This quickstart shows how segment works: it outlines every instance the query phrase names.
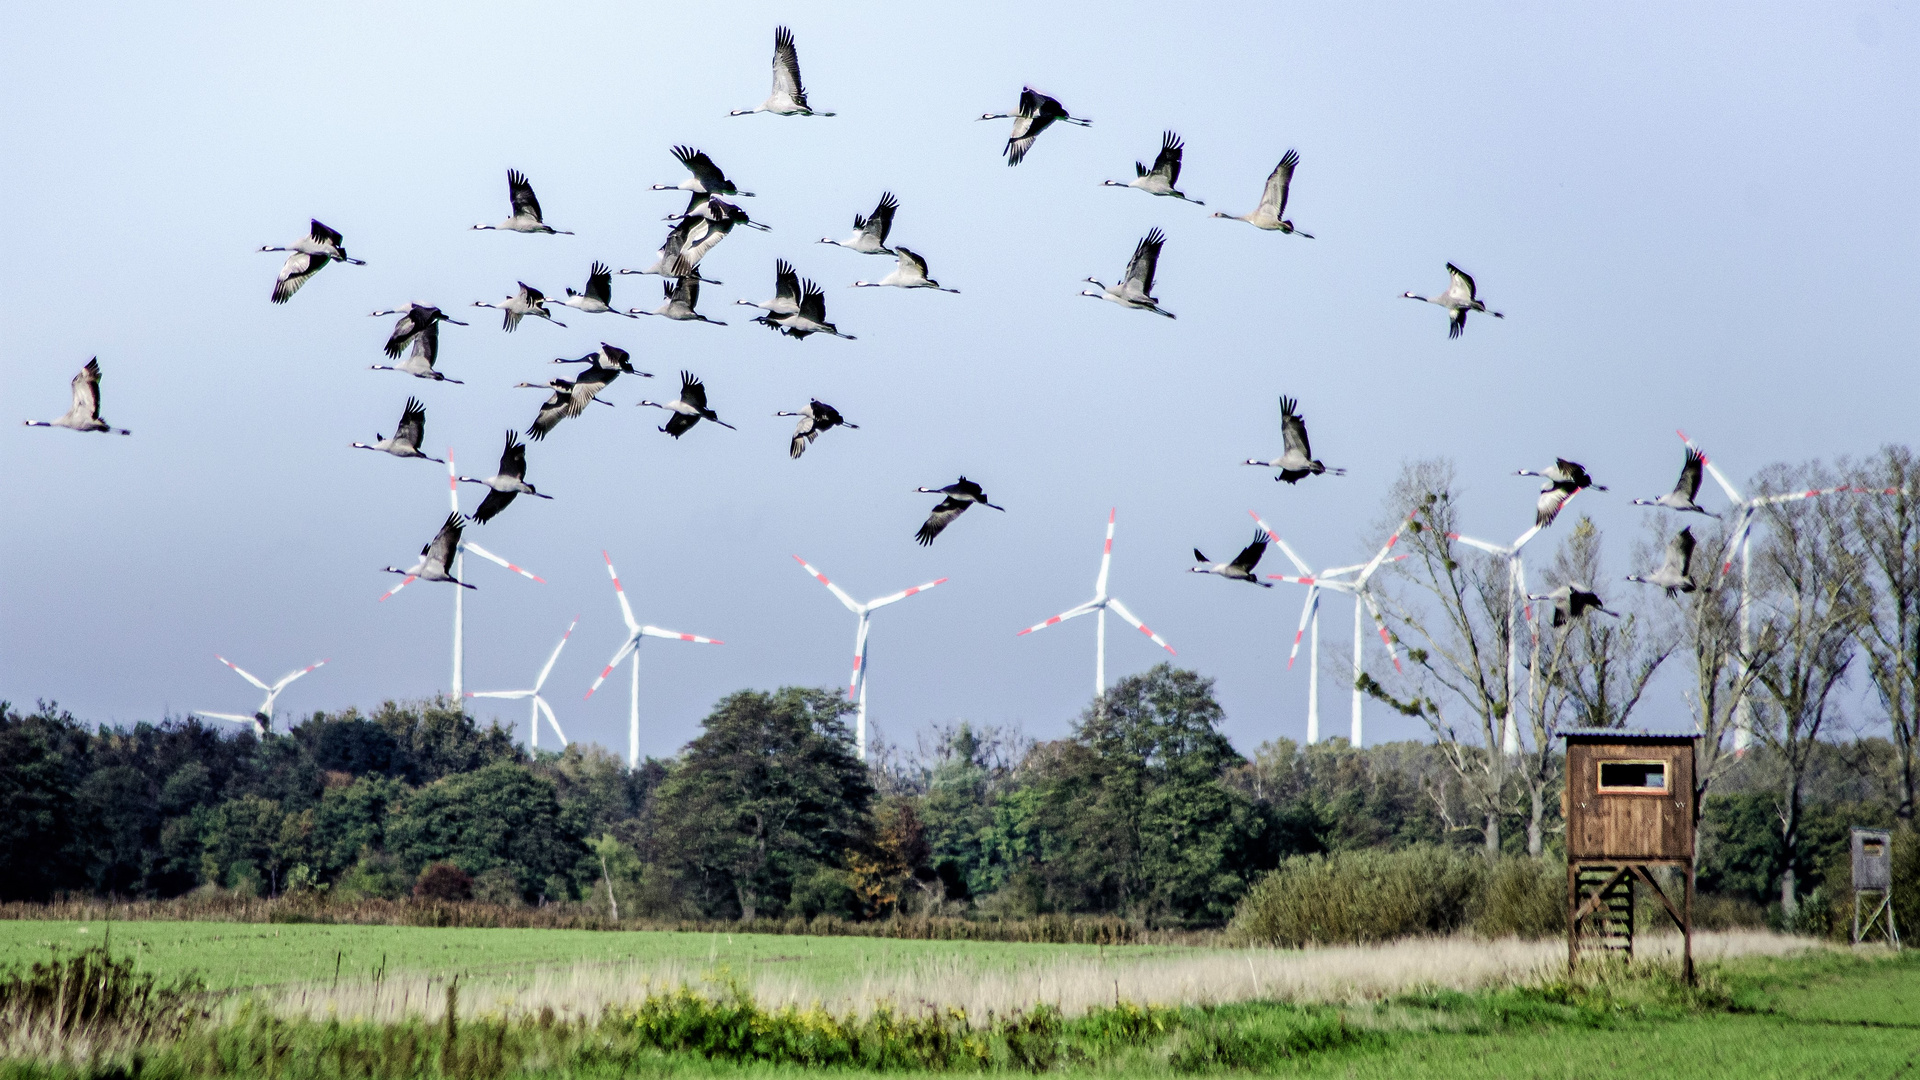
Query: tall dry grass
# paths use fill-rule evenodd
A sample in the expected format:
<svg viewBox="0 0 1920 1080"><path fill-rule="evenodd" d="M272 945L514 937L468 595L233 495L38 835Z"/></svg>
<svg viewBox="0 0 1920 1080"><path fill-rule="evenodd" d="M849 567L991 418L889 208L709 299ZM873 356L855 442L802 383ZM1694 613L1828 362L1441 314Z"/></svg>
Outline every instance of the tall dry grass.
<svg viewBox="0 0 1920 1080"><path fill-rule="evenodd" d="M96 946L66 956L56 952L48 960L0 969L0 1058L79 1061L174 1039L207 1014L204 987L192 977L162 983L152 975L137 972L131 959L112 956L106 947Z"/></svg>
<svg viewBox="0 0 1920 1080"><path fill-rule="evenodd" d="M505 1019L542 1014L585 1021L653 996L734 981L764 1008L820 1006L835 1012L866 1015L879 1008L900 1012L954 1008L979 1018L1049 1005L1070 1018L1120 1001L1136 1006L1214 1005L1259 999L1301 1004L1354 1005L1425 990L1471 991L1536 983L1565 972L1564 941L1482 940L1458 936L1404 940L1381 945L1286 949L1195 950L1188 955L1139 957L1124 949L1084 958L1053 958L1013 967L956 956L928 959L843 980L804 980L773 971L718 971L682 963L578 963L497 977L462 977L462 1015ZM396 1022L410 1016L437 1020L443 1016L447 977L401 974L376 982L295 985L278 991L267 1004L288 1018ZM1752 955L1782 955L1822 947L1815 941L1758 931L1696 933L1695 959L1709 961ZM1681 939L1671 935L1640 938L1641 957L1658 961L1677 958Z"/></svg>

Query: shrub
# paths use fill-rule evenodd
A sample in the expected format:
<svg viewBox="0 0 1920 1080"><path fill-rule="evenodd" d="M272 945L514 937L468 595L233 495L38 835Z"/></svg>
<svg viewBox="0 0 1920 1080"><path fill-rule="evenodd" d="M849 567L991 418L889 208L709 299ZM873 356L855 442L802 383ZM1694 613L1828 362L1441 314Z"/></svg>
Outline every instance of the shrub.
<svg viewBox="0 0 1920 1080"><path fill-rule="evenodd" d="M806 918L811 919L824 915L839 918L851 918L857 914L858 900L845 872L823 865L795 884L790 907Z"/></svg>
<svg viewBox="0 0 1920 1080"><path fill-rule="evenodd" d="M1745 898L1714 893L1696 893L1693 911L1694 930L1758 929L1766 926L1766 910L1759 905Z"/></svg>
<svg viewBox="0 0 1920 1080"><path fill-rule="evenodd" d="M451 862L435 862L424 868L413 886L413 894L416 898L446 901L464 901L472 898L474 882L471 876Z"/></svg>
<svg viewBox="0 0 1920 1080"><path fill-rule="evenodd" d="M1504 858L1492 868L1488 876L1484 899L1474 923L1475 931L1487 938L1512 936L1532 939L1566 934L1567 898L1566 864L1562 861L1509 856Z"/></svg>
<svg viewBox="0 0 1920 1080"><path fill-rule="evenodd" d="M368 899L396 900L406 895L410 886L409 879L392 856L378 852L363 852L358 861L334 883L329 895L336 900L350 902Z"/></svg>
<svg viewBox="0 0 1920 1080"><path fill-rule="evenodd" d="M1409 935L1453 932L1467 924L1485 884L1487 866L1480 858L1429 845L1419 845L1398 851L1360 850L1288 858L1282 866L1255 883L1238 905L1229 933L1243 942L1295 947L1307 945L1382 941Z"/></svg>
<svg viewBox="0 0 1920 1080"><path fill-rule="evenodd" d="M524 901L517 878L512 871L504 867L496 867L483 872L473 879L471 898L477 901L511 908L520 906Z"/></svg>

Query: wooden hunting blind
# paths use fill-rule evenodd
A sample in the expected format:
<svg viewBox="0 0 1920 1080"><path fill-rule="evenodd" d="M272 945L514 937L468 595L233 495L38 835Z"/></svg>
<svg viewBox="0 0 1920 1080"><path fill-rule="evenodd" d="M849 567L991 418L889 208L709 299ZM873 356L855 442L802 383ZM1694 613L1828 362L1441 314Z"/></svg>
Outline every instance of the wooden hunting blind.
<svg viewBox="0 0 1920 1080"><path fill-rule="evenodd" d="M1855 827L1851 831L1851 865L1854 900L1852 944L1861 944L1877 927L1887 943L1897 949L1900 945L1891 903L1892 875L1892 833L1887 830ZM1869 912L1863 924L1862 918L1863 906Z"/></svg>
<svg viewBox="0 0 1920 1080"><path fill-rule="evenodd" d="M1633 956L1635 882L1648 887L1680 929L1684 939L1683 964L1686 978L1692 982L1691 913L1695 880L1694 791L1697 735L1664 734L1616 729L1560 731L1566 745L1566 785L1563 799L1568 861L1568 937L1570 970L1583 950L1600 949ZM1684 884L1678 907L1649 872L1659 866L1674 867Z"/></svg>

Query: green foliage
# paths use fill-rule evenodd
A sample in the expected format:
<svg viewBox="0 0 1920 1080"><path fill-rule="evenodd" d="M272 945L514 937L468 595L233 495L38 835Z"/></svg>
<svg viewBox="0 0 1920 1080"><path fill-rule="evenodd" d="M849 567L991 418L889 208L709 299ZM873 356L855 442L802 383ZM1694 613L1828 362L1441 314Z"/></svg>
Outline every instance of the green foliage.
<svg viewBox="0 0 1920 1080"><path fill-rule="evenodd" d="M1393 852L1369 850L1292 857L1249 889L1236 912L1229 932L1242 941L1286 947L1385 941L1411 935L1448 933L1469 924L1489 872L1483 859L1442 848L1419 846Z"/></svg>
<svg viewBox="0 0 1920 1080"><path fill-rule="evenodd" d="M522 757L510 731L494 725L482 730L458 703L439 698L413 706L403 706L388 700L370 720L390 738L395 749L393 761L381 772L398 772L409 784L429 784L450 776L474 772L494 764L522 761ZM344 718L357 720L357 714L350 711Z"/></svg>
<svg viewBox="0 0 1920 1080"><path fill-rule="evenodd" d="M1261 745L1253 761L1236 776L1238 786L1275 810L1277 848L1288 855L1442 842L1446 831L1421 784L1446 768L1431 744L1410 742L1389 743L1358 750L1338 736L1304 747L1283 739Z"/></svg>
<svg viewBox="0 0 1920 1080"><path fill-rule="evenodd" d="M312 862L327 876L337 875L356 863L363 851L383 849L388 815L403 799L407 789L401 782L381 776L364 776L346 785L326 789L314 814L310 846Z"/></svg>
<svg viewBox="0 0 1920 1080"><path fill-rule="evenodd" d="M942 734L937 746L935 763L928 775L920 815L926 830L932 868L948 897L959 900L993 891L1005 882L1004 865L996 860L994 825L996 803L1008 784L1011 769L998 758L1001 745L993 732L982 732L963 722Z"/></svg>
<svg viewBox="0 0 1920 1080"><path fill-rule="evenodd" d="M1490 938L1513 936L1529 939L1565 935L1568 903L1567 868L1564 861L1508 856L1496 862L1488 875L1483 899L1479 904L1473 927L1477 933Z"/></svg>
<svg viewBox="0 0 1920 1080"><path fill-rule="evenodd" d="M382 851L363 851L361 857L332 885L331 898L336 901L348 903L370 899L394 900L409 894L413 877L406 873L396 858Z"/></svg>
<svg viewBox="0 0 1920 1080"><path fill-rule="evenodd" d="M80 778L85 737L69 714L54 714L50 706L29 717L17 713L0 701L0 900L14 900L40 897L75 884L69 861L60 857L69 853L75 839L74 790Z"/></svg>
<svg viewBox="0 0 1920 1080"><path fill-rule="evenodd" d="M533 895L548 876L573 869L586 851L582 838L565 830L554 784L515 763L500 761L473 772L450 775L412 793L388 822L387 847L410 869L445 859L472 875L502 867L513 874L522 895Z"/></svg>
<svg viewBox="0 0 1920 1080"><path fill-rule="evenodd" d="M1920 832L1910 822L1894 832L1892 873L1893 887L1892 907L1896 926L1903 936L1903 941L1911 940L1920 946Z"/></svg>
<svg viewBox="0 0 1920 1080"><path fill-rule="evenodd" d="M1164 664L1123 680L1085 710L1071 740L1037 745L1022 764L1013 786L997 801L993 834L1007 909L1114 911L1181 922L1223 921L1252 873L1273 863L1271 819L1246 793L1228 782L1228 773L1243 761L1219 729L1224 716L1205 677Z"/></svg>
<svg viewBox="0 0 1920 1080"><path fill-rule="evenodd" d="M848 850L861 841L873 788L865 768L853 754L852 735L843 719L853 709L842 694L830 690L787 687L773 693L743 691L725 697L703 723L703 733L687 746L679 763L657 789L655 819L661 861L695 889L698 906L709 914L737 914L744 919L783 910L796 882L823 866L839 866Z"/></svg>
<svg viewBox="0 0 1920 1080"><path fill-rule="evenodd" d="M1254 1007L1236 1007L1185 1013L1166 1063L1176 1074L1233 1070L1266 1071L1282 1063L1339 1050L1382 1045L1387 1041L1377 1032L1351 1027L1336 1010L1294 1010Z"/></svg>

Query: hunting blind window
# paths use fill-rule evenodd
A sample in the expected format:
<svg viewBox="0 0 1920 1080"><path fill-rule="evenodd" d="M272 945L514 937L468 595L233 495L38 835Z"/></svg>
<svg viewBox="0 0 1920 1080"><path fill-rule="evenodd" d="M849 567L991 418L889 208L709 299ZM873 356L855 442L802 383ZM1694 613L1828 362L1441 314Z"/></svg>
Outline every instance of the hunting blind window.
<svg viewBox="0 0 1920 1080"><path fill-rule="evenodd" d="M1884 858L1885 852L1885 842L1877 838L1870 838L1862 840L1862 853L1864 857L1872 859Z"/></svg>
<svg viewBox="0 0 1920 1080"><path fill-rule="evenodd" d="M1638 760L1630 761L1612 760L1598 762L1598 791L1602 793L1631 794L1664 794L1668 791L1667 776L1667 762L1655 760Z"/></svg>

